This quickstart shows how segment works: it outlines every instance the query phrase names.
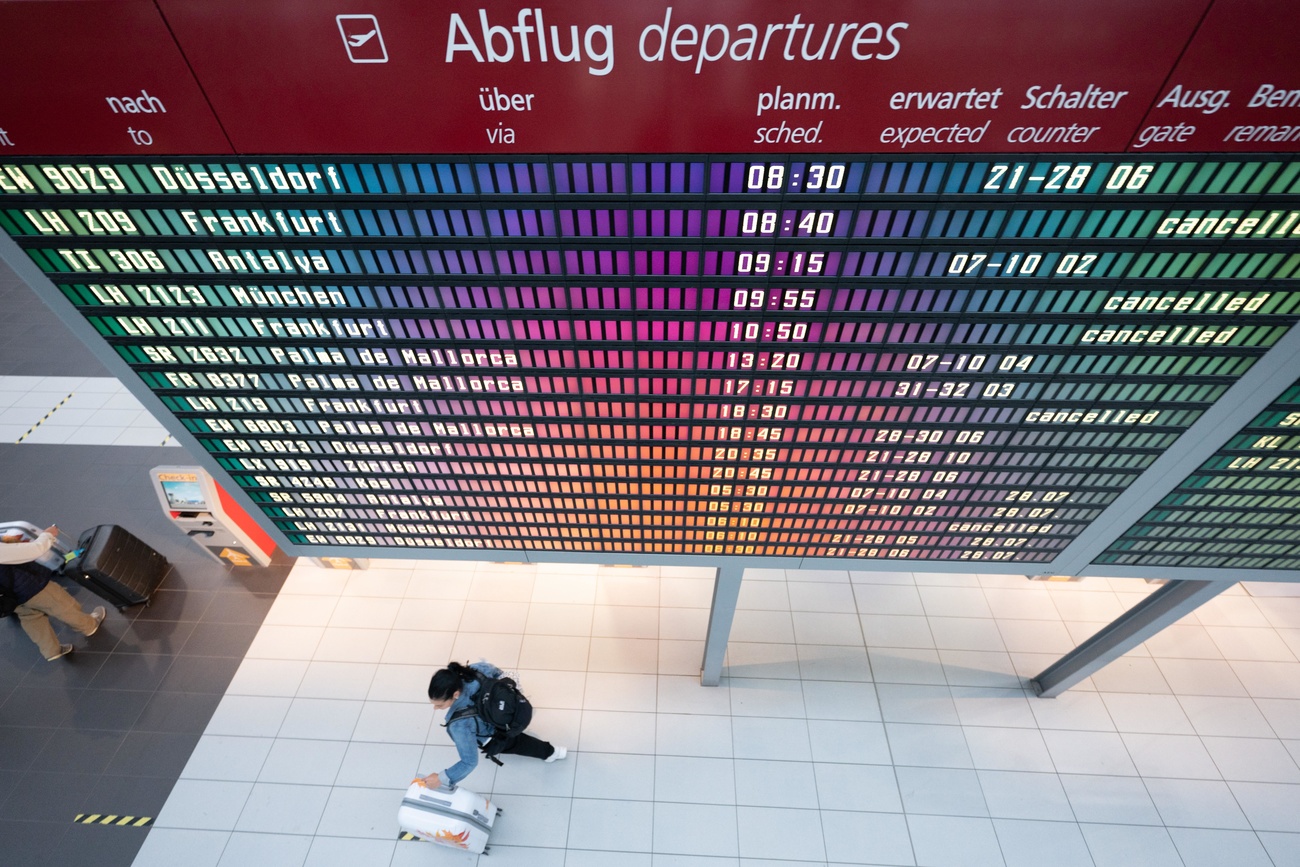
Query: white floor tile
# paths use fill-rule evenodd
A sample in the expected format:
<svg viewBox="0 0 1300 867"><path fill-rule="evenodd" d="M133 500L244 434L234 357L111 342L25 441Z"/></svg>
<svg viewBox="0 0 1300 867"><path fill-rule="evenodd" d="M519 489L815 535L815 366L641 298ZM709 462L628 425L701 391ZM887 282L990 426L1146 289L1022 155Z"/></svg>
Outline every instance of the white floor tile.
<svg viewBox="0 0 1300 867"><path fill-rule="evenodd" d="M458 628L464 604L461 600L450 600L415 598L408 598L401 599L397 615L392 625L393 630L434 631L454 631Z"/></svg>
<svg viewBox="0 0 1300 867"><path fill-rule="evenodd" d="M644 639L625 637L590 637L590 657L585 666L588 671L633 673L634 674L656 674L658 670L658 661L659 651L657 639Z"/></svg>
<svg viewBox="0 0 1300 867"><path fill-rule="evenodd" d="M732 719L729 715L721 716L692 715L661 713L657 715L657 725L654 735L655 741L651 752L660 755L722 757L733 756L732 735Z"/></svg>
<svg viewBox="0 0 1300 867"><path fill-rule="evenodd" d="M432 738L446 736L440 726L443 714L439 713L428 703L417 703L369 701L358 704L358 711L350 737L354 741L385 743L418 744L426 743ZM347 722L341 719L339 729Z"/></svg>
<svg viewBox="0 0 1300 867"><path fill-rule="evenodd" d="M757 759L770 759L784 761L809 761L811 757L810 739L806 719L781 718L735 717L732 721L734 755L738 758Z"/></svg>
<svg viewBox="0 0 1300 867"><path fill-rule="evenodd" d="M655 801L655 788L658 782L656 763L671 758L663 755L633 755L591 752L579 754L573 757L575 769L573 788L573 797L601 800L632 801Z"/></svg>
<svg viewBox="0 0 1300 867"><path fill-rule="evenodd" d="M1058 772L1071 774L1136 775L1137 771L1123 741L1118 733L1101 732L1045 730L1042 735Z"/></svg>
<svg viewBox="0 0 1300 867"><path fill-rule="evenodd" d="M658 802L735 805L737 801L735 761L729 758L684 757L660 755L655 760L653 771L653 800Z"/></svg>
<svg viewBox="0 0 1300 867"><path fill-rule="evenodd" d="M885 728L893 761L897 765L952 768L970 768L974 766L962 727L951 725L934 725L887 722Z"/></svg>
<svg viewBox="0 0 1300 867"><path fill-rule="evenodd" d="M830 680L868 682L873 680L872 667L865 647L838 645L801 645L794 646L798 655L799 677L804 680Z"/></svg>
<svg viewBox="0 0 1300 867"><path fill-rule="evenodd" d="M729 677L798 680L801 674L796 646L792 644L782 644L732 641L728 644L724 672Z"/></svg>
<svg viewBox="0 0 1300 867"><path fill-rule="evenodd" d="M390 863L397 843L393 841L372 840L319 836L314 838L303 867L354 867L365 864L385 865Z"/></svg>
<svg viewBox="0 0 1300 867"><path fill-rule="evenodd" d="M1275 733L1254 699L1242 698L1195 696L1179 696L1178 700L1197 734L1204 736L1249 737L1270 737Z"/></svg>
<svg viewBox="0 0 1300 867"><path fill-rule="evenodd" d="M940 816L989 816L988 809L979 780L978 774L972 770L911 767L895 767L895 771L904 809L908 814L926 814Z"/></svg>
<svg viewBox="0 0 1300 867"><path fill-rule="evenodd" d="M1167 829L1161 827L1150 827L1135 825L1089 824L1081 822L1080 827L1096 867L1131 867L1137 863L1145 867L1185 867Z"/></svg>
<svg viewBox="0 0 1300 867"><path fill-rule="evenodd" d="M191 867L216 867L231 835L230 831L219 831L165 828L155 825L149 832L133 862L133 867L173 867L178 864L185 864Z"/></svg>
<svg viewBox="0 0 1300 867"><path fill-rule="evenodd" d="M818 805L818 789L811 762L787 762L744 759L734 759L737 804L761 807L779 807L791 809L816 809ZM869 766L848 766L857 770Z"/></svg>
<svg viewBox="0 0 1300 867"><path fill-rule="evenodd" d="M341 740L302 740L284 737L276 739L261 769L258 779L258 783L295 784L311 786L329 786L334 784L349 743Z"/></svg>
<svg viewBox="0 0 1300 867"><path fill-rule="evenodd" d="M834 613L823 611L794 611L792 615L796 641L801 644L810 645L845 645L855 647L862 647L864 642L861 623L858 615L851 613Z"/></svg>
<svg viewBox="0 0 1300 867"><path fill-rule="evenodd" d="M316 785L294 785L259 782L253 786L234 830L267 835L312 835L316 833L331 792L330 786Z"/></svg>
<svg viewBox="0 0 1300 867"><path fill-rule="evenodd" d="M788 611L774 611L742 610L735 613L730 634L730 641L747 642L793 644L795 640L792 613Z"/></svg>
<svg viewBox="0 0 1300 867"><path fill-rule="evenodd" d="M938 651L931 648L870 648L868 652L873 679L880 684L915 684L946 685L947 679Z"/></svg>
<svg viewBox="0 0 1300 867"><path fill-rule="evenodd" d="M370 743L354 741L347 744L345 753L337 770L334 784L345 787L394 789L420 775L420 761L425 747L418 744Z"/></svg>
<svg viewBox="0 0 1300 867"><path fill-rule="evenodd" d="M890 765L891 761L890 747L883 723L855 721L808 719L807 724L813 762Z"/></svg>
<svg viewBox="0 0 1300 867"><path fill-rule="evenodd" d="M922 616L874 614L860 614L860 620L865 643L868 648L934 648L935 641L930 631L928 619Z"/></svg>
<svg viewBox="0 0 1300 867"><path fill-rule="evenodd" d="M573 798L571 809L567 845L578 849L596 849L608 852L649 852L652 847L654 819L654 803L647 801L607 801ZM610 855L611 861L617 859L617 855Z"/></svg>
<svg viewBox="0 0 1300 867"><path fill-rule="evenodd" d="M1138 734L1123 733L1121 736L1140 775L1150 777L1201 779L1221 779L1222 775L1207 751L1200 737L1192 735Z"/></svg>
<svg viewBox="0 0 1300 867"><path fill-rule="evenodd" d="M221 701L209 722L204 734L262 737L273 737L277 735L292 703L292 699L286 697L226 695Z"/></svg>
<svg viewBox="0 0 1300 867"><path fill-rule="evenodd" d="M298 698L292 701L278 733L278 737L320 739L345 741L351 738L365 703L358 701Z"/></svg>
<svg viewBox="0 0 1300 867"><path fill-rule="evenodd" d="M659 609L652 607L604 604L594 605L589 627L591 637L613 637L655 639L659 638Z"/></svg>
<svg viewBox="0 0 1300 867"><path fill-rule="evenodd" d="M313 661L308 665L296 694L300 698L318 698L363 700L367 697L378 665L367 663Z"/></svg>
<svg viewBox="0 0 1300 867"><path fill-rule="evenodd" d="M929 626L934 639L935 648L949 650L964 650L1005 652L1005 646L996 621L989 618L967 617L929 617Z"/></svg>
<svg viewBox="0 0 1300 867"><path fill-rule="evenodd" d="M176 782L154 824L156 828L171 828L228 831L233 830L255 784L251 782L197 780L181 779Z"/></svg>
<svg viewBox="0 0 1300 867"><path fill-rule="evenodd" d="M1279 737L1294 739L1300 738L1300 700L1286 699L1272 699L1256 698L1254 702L1266 719L1273 730Z"/></svg>
<svg viewBox="0 0 1300 867"><path fill-rule="evenodd" d="M1043 864L1050 864L1054 867L1095 867L1086 843L1077 823L1071 822L1042 821L994 818L993 822L1007 867L1038 867Z"/></svg>
<svg viewBox="0 0 1300 867"><path fill-rule="evenodd" d="M849 812L822 809L822 828L828 862L839 864L914 864L912 845L905 817L900 814Z"/></svg>
<svg viewBox="0 0 1300 867"><path fill-rule="evenodd" d="M597 752L653 755L656 751L655 715L651 713L612 711L584 710L582 716L579 750L583 752Z"/></svg>
<svg viewBox="0 0 1300 867"><path fill-rule="evenodd" d="M564 848L567 844L569 832L572 800L568 798L543 797L515 795L509 797L508 804L502 804L506 811L494 826L493 833L494 853L496 843L505 846L533 846L549 848ZM621 806L627 802L610 802Z"/></svg>
<svg viewBox="0 0 1300 867"><path fill-rule="evenodd" d="M1262 831L1300 832L1300 786L1249 782L1229 782L1228 785L1254 829Z"/></svg>
<svg viewBox="0 0 1300 867"><path fill-rule="evenodd" d="M534 603L529 606L525 630L528 635L577 636L586 638L592 636L594 605L586 604Z"/></svg>
<svg viewBox="0 0 1300 867"><path fill-rule="evenodd" d="M1073 821L1075 817L1059 777L1053 773L1033 773L1012 771L979 770L978 777L989 813L994 818L1054 821Z"/></svg>
<svg viewBox="0 0 1300 867"><path fill-rule="evenodd" d="M938 686L882 683L877 685L877 692L884 721L893 722L956 725L960 723L950 689L945 686Z"/></svg>
<svg viewBox="0 0 1300 867"><path fill-rule="evenodd" d="M400 608L400 599L356 596L351 598L346 595L339 600L327 625L333 627L386 630L392 629Z"/></svg>
<svg viewBox="0 0 1300 867"><path fill-rule="evenodd" d="M1282 743L1275 739L1246 738L1242 737L1203 737L1202 742L1224 779L1231 781L1285 783L1300 783L1300 768Z"/></svg>
<svg viewBox="0 0 1300 867"><path fill-rule="evenodd" d="M361 662L377 663L384 660L384 649L390 637L390 629L325 627L312 658L317 661Z"/></svg>
<svg viewBox="0 0 1300 867"><path fill-rule="evenodd" d="M745 858L765 858L773 860L825 861L825 850L822 835L815 833L804 835L789 833L789 827L803 827L816 829L820 824L818 812L810 810L803 814L790 814L784 810L767 807L742 806L737 808L737 822L740 855Z"/></svg>
<svg viewBox="0 0 1300 867"><path fill-rule="evenodd" d="M323 810L317 833L326 836L391 840L395 835L396 813L400 805L407 780L403 780L389 790L347 787L337 785L328 790L328 800Z"/></svg>
<svg viewBox="0 0 1300 867"><path fill-rule="evenodd" d="M249 695L290 697L296 694L310 663L305 660L290 660L246 658L241 663L227 689L227 695Z"/></svg>
<svg viewBox="0 0 1300 867"><path fill-rule="evenodd" d="M875 721L882 720L875 683L848 683L817 681L810 681L804 684L803 694L805 713L808 719Z"/></svg>
<svg viewBox="0 0 1300 867"><path fill-rule="evenodd" d="M1244 831L1217 830L1182 828L1170 828L1169 832L1182 857L1184 867L1217 867L1228 864L1238 867L1273 867L1273 863L1256 834Z"/></svg>
<svg viewBox="0 0 1300 867"><path fill-rule="evenodd" d="M1101 696L1119 732L1181 734L1193 734L1194 730L1178 699L1172 695L1128 694L1102 692Z"/></svg>
<svg viewBox="0 0 1300 867"><path fill-rule="evenodd" d="M1235 796L1228 784L1221 781L1146 778L1144 782L1152 800L1166 825L1171 826L1225 829L1249 829L1250 825L1238 804Z"/></svg>
<svg viewBox="0 0 1300 867"><path fill-rule="evenodd" d="M740 853L738 811L736 806L664 803L654 804L653 833L654 865L680 865L684 867L722 867L726 864L737 864L734 857ZM673 854L683 855L692 860L676 859ZM713 860L731 858L730 862Z"/></svg>
<svg viewBox="0 0 1300 867"><path fill-rule="evenodd" d="M960 723L966 726L986 726L1008 728L1037 728L1038 724L1029 702L1039 700L1028 698L1022 688L1013 688L953 686L950 690Z"/></svg>
<svg viewBox="0 0 1300 867"><path fill-rule="evenodd" d="M698 676L675 676L659 675L657 679L657 689L656 708L659 714L701 714L726 715L730 713L731 693L729 684L721 684L716 687L703 687Z"/></svg>
<svg viewBox="0 0 1300 867"><path fill-rule="evenodd" d="M940 815L909 815L907 819L918 864L930 867L1005 867L992 820L985 818L970 818Z"/></svg>
<svg viewBox="0 0 1300 867"><path fill-rule="evenodd" d="M1060 780L1066 792L1076 819L1081 822L1122 825L1126 824L1159 825L1163 822L1142 779L1134 777L1059 774Z"/></svg>
<svg viewBox="0 0 1300 867"><path fill-rule="evenodd" d="M428 665L382 664L374 666L374 674L364 698L371 701L388 701L418 703L427 702L427 688L434 669Z"/></svg>
<svg viewBox="0 0 1300 867"><path fill-rule="evenodd" d="M739 677L729 677L727 681L731 692L731 713L737 716L789 717L805 717L802 684L796 680L767 679Z"/></svg>
<svg viewBox="0 0 1300 867"><path fill-rule="evenodd" d="M388 664L400 664L421 665L429 667L431 676L433 671L446 665L447 661L453 657L456 633L393 629L388 634L377 662Z"/></svg>
<svg viewBox="0 0 1300 867"><path fill-rule="evenodd" d="M232 833L217 867L245 867L252 864L303 865L311 846L313 837L303 834L246 832L238 831Z"/></svg>
<svg viewBox="0 0 1300 867"><path fill-rule="evenodd" d="M593 710L616 711L653 712L656 708L657 676L652 674L588 672L584 708Z"/></svg>
<svg viewBox="0 0 1300 867"><path fill-rule="evenodd" d="M253 782L257 780L266 758L275 742L272 737L243 737L207 734L199 739L181 775L181 779L240 781Z"/></svg>
<svg viewBox="0 0 1300 867"><path fill-rule="evenodd" d="M917 588L909 583L905 585L892 585L855 582L851 585L856 602L857 611L862 614L924 616L926 613Z"/></svg>
<svg viewBox="0 0 1300 867"><path fill-rule="evenodd" d="M965 726L964 735L974 768L981 769L1009 771L1054 772L1055 768L1040 732L1016 728Z"/></svg>
<svg viewBox="0 0 1300 867"><path fill-rule="evenodd" d="M592 639L587 636L570 636L535 634L525 634L520 647L518 665L522 668L539 670L574 671L586 671L594 660L591 651Z"/></svg>

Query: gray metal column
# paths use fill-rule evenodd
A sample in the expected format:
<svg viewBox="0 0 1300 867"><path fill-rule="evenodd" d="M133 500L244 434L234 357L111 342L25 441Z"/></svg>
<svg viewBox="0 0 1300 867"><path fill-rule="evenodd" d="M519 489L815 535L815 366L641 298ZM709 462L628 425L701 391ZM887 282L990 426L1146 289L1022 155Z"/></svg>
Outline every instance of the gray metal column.
<svg viewBox="0 0 1300 867"><path fill-rule="evenodd" d="M1054 697L1106 665L1230 587L1234 582L1220 581L1174 580L1168 582L1030 681L1038 696L1046 698Z"/></svg>
<svg viewBox="0 0 1300 867"><path fill-rule="evenodd" d="M730 631L737 605L739 592L745 567L737 565L725 565L717 568L714 589L701 672L701 685L718 686Z"/></svg>
<svg viewBox="0 0 1300 867"><path fill-rule="evenodd" d="M1049 564L1043 564L1038 574L1079 575L1098 556L1208 459L1300 377L1300 324L1296 324L1194 423Z"/></svg>

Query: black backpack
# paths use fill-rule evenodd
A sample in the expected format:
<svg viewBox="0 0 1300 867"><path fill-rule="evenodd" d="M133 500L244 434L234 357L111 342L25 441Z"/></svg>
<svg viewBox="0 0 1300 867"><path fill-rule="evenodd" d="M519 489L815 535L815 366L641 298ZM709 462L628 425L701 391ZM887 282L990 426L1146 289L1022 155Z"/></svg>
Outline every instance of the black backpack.
<svg viewBox="0 0 1300 867"><path fill-rule="evenodd" d="M493 678L476 671L475 675L479 686L469 705L457 711L447 723L469 716L478 716L496 729L494 735L481 746L484 754L497 764L501 764L495 757L505 745L505 741L523 732L531 721L533 706L520 690L515 680L506 676Z"/></svg>

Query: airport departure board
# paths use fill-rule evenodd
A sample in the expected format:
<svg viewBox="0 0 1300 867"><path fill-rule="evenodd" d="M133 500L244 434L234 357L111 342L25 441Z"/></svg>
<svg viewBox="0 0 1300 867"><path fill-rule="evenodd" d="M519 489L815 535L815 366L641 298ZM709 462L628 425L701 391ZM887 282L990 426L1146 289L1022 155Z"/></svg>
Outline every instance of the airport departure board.
<svg viewBox="0 0 1300 867"><path fill-rule="evenodd" d="M51 109L0 98L0 227L293 550L549 552L847 559L862 562L1023 564L1042 572L1300 321L1300 89L1293 60L1264 50L1300 34L1289 18L1222 53L1233 24L1265 0L1162 0L1133 10L1118 34L1075 33L1075 17L1119 14L1133 5L1093 0L1042 26L1073 45L1052 64L1021 30L997 36L1013 61L934 84L917 77L974 12L936 15L934 3L882 2L867 22L856 4L744 4L726 13L699 1L648 11L588 2L522 8L435 3L418 13L393 0L369 8L126 1L109 4L5 4L0 20L63 20L65 49L111 52L92 37L127 25L167 43L150 61L159 78L105 74L122 85L99 99L105 123L62 133ZM1294 388L1106 551L1097 563L1291 569L1300 566ZM362 120L393 111L422 76L441 72L446 93L381 121L320 121L345 96ZM281 47L242 71L219 58L239 25ZM1084 55L1151 38L1147 52L1080 75ZM992 4L984 14L1007 23L1056 8L1030 1ZM432 53L402 57L420 15ZM319 50L321 85L310 89L298 61Z"/></svg>

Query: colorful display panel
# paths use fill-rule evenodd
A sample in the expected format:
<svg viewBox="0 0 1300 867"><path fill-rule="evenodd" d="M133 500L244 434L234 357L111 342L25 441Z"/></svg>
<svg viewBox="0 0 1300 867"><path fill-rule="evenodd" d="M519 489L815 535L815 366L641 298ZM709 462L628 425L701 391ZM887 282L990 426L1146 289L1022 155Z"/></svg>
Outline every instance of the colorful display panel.
<svg viewBox="0 0 1300 867"><path fill-rule="evenodd" d="M356 158L13 159L0 165L0 225L292 544L316 549L469 550L812 557L978 563L1050 563L1300 319L1300 161L1274 156L887 157L789 154L674 157Z"/></svg>
<svg viewBox="0 0 1300 867"><path fill-rule="evenodd" d="M1166 497L1097 559L1097 563L1146 566L1257 569L1300 569L1300 445L1300 381L1256 417L1207 462Z"/></svg>

